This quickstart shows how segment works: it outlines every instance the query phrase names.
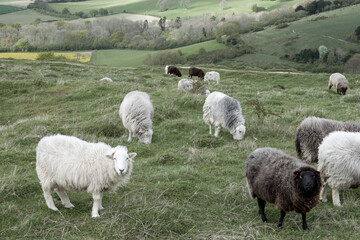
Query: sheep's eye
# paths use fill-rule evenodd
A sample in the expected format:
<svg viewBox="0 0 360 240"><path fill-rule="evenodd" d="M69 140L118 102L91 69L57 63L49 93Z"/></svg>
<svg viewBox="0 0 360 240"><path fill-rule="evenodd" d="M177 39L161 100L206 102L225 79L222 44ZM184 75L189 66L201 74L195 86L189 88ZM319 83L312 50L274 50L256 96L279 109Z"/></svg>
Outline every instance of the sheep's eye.
<svg viewBox="0 0 360 240"><path fill-rule="evenodd" d="M300 176L300 180L301 179L304 177Z"/></svg>

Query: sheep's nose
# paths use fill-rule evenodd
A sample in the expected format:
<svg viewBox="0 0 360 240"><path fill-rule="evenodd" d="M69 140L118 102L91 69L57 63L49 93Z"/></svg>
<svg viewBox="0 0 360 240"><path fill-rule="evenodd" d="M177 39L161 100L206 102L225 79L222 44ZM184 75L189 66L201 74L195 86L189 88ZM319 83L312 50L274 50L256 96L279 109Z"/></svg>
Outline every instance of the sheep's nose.
<svg viewBox="0 0 360 240"><path fill-rule="evenodd" d="M120 173L123 173L124 171L124 169L119 169Z"/></svg>

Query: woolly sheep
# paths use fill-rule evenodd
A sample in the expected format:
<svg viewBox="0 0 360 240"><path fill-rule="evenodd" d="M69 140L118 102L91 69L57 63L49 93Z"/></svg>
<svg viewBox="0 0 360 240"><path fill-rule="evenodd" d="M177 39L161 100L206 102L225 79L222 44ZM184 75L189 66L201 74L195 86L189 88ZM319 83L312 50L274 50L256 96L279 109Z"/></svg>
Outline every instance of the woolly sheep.
<svg viewBox="0 0 360 240"><path fill-rule="evenodd" d="M113 81L111 78L105 77L101 79L99 80L101 81L110 82L114 82Z"/></svg>
<svg viewBox="0 0 360 240"><path fill-rule="evenodd" d="M166 65L165 68L165 74L169 74L168 71L168 69L169 65Z"/></svg>
<svg viewBox="0 0 360 240"><path fill-rule="evenodd" d="M225 128L233 135L233 139L240 140L244 137L246 129L244 123L245 125L245 120L242 114L242 110L239 101L220 92L215 91L209 94L206 99L203 108L203 119L209 127L209 133L212 134L212 124L215 128L215 138L219 135L221 128Z"/></svg>
<svg viewBox="0 0 360 240"><path fill-rule="evenodd" d="M357 124L349 122L343 122L334 120L315 117L308 117L302 121L297 130L295 138L295 142L297 154L299 158L308 163L318 163L318 148L323 139L331 132L335 131L339 131L360 132L360 124Z"/></svg>
<svg viewBox="0 0 360 240"><path fill-rule="evenodd" d="M220 75L219 73L214 71L209 71L211 72L208 72L205 74L204 81L208 82L213 81L217 83L218 84L220 80Z"/></svg>
<svg viewBox="0 0 360 240"><path fill-rule="evenodd" d="M339 190L347 189L357 187L360 185L360 133L336 131L329 134L323 141L319 147L319 162L318 169L323 177L324 183L320 195L320 201L327 202L326 194L328 185L332 188L332 198L334 206L341 206L339 195Z"/></svg>
<svg viewBox="0 0 360 240"><path fill-rule="evenodd" d="M245 172L247 184L250 195L253 199L257 198L259 209L259 213L263 222L267 222L265 211L266 202L273 203L277 209L281 211L278 227L282 227L283 220L287 212L294 211L302 214L302 226L304 230L307 229L306 217L306 213L310 211L318 203L321 183L320 173L305 163L298 159L286 154L280 150L272 148L259 148L250 154L247 160L245 168Z"/></svg>
<svg viewBox="0 0 360 240"><path fill-rule="evenodd" d="M182 75L180 71L177 67L173 66L167 66L166 65L165 70L167 74L171 74L175 75L179 77L183 76Z"/></svg>
<svg viewBox="0 0 360 240"><path fill-rule="evenodd" d="M151 143L153 131L152 128L152 122L154 111L154 109L149 96L147 93L139 91L132 91L127 94L124 98L120 106L119 115L125 128L128 129L129 133L128 141L132 141L132 137L137 137L141 143L147 144Z"/></svg>
<svg viewBox="0 0 360 240"><path fill-rule="evenodd" d="M194 81L190 79L181 79L178 83L178 90L183 91L189 92L190 91L193 89L193 85Z"/></svg>
<svg viewBox="0 0 360 240"><path fill-rule="evenodd" d="M333 73L329 78L329 85L328 83L329 90L333 87L331 86L335 86L337 90L337 93L341 95L341 94L345 95L348 88L348 81L345 76L339 73Z"/></svg>
<svg viewBox="0 0 360 240"><path fill-rule="evenodd" d="M114 148L102 142L96 143L90 143L72 136L58 135L43 137L39 142L36 149L36 171L42 187L47 206L54 211L58 211L51 196L51 192L54 188L60 198L63 205L67 208L73 208L74 206L70 201L65 191L86 191L92 194L93 198L92 217L99 217L98 209L102 210L102 199L104 191L115 191L119 186L124 185L128 182L131 174L133 165L132 162L137 153L128 153L126 146L118 146Z"/></svg>
<svg viewBox="0 0 360 240"><path fill-rule="evenodd" d="M189 70L189 77L192 78L192 76L197 76L202 79L204 79L205 74L204 74L203 70L200 69L195 67L190 67Z"/></svg>

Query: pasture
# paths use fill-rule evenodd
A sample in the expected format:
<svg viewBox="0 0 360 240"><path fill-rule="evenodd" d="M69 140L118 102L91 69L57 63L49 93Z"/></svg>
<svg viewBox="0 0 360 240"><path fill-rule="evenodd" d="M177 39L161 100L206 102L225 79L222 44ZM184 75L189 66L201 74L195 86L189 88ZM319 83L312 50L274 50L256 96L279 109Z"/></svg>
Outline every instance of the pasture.
<svg viewBox="0 0 360 240"><path fill-rule="evenodd" d="M36 60L40 54L36 52L2 52L4 53L0 53L0 59L17 59ZM89 62L91 58L91 52L82 53L82 52L77 53L67 52L54 52L54 55L58 57L59 56L65 57L67 60L74 61L83 62L81 63Z"/></svg>
<svg viewBox="0 0 360 240"><path fill-rule="evenodd" d="M256 148L269 146L279 148L295 156L294 136L297 126L306 117L312 115L340 120L360 121L358 112L360 101L360 79L355 75L346 75L351 85L347 95L341 96L327 89L329 74L252 72L231 70L221 71L221 83L209 85L210 91L221 91L238 99L242 107L247 129L244 140L235 142L229 133L222 130L218 139L209 135L208 130L202 119L202 107L206 96L181 93L176 90L179 78L164 74L164 66L154 67L141 66L136 69L59 63L26 62L17 60L0 61L0 203L0 239L194 239L357 239L360 228L360 189L343 190L340 195L343 207L334 207L331 202L318 204L307 216L309 231L301 230L301 215L291 212L285 218L283 230L276 227L280 212L269 203L266 209L269 223L262 223L258 214L257 202L250 199L245 182L244 167L247 156ZM97 142L101 141L113 146L126 145L130 152L137 152L130 183L113 194L105 192L103 202L105 209L100 212L100 219L90 218L92 199L89 193L68 193L75 209L65 209L55 196L55 203L60 212L50 211L46 206L35 170L35 148L41 137L57 133L76 136L87 141ZM134 89L149 92L155 109L153 142L149 145L143 145L136 142L127 142L127 134L118 115L119 106L126 93ZM99 81L104 75L113 79L113 83ZM181 69L185 75L187 70Z"/></svg>
<svg viewBox="0 0 360 240"><path fill-rule="evenodd" d="M5 5L1 5L1 1L0 3L0 15L5 14L11 13L14 12L21 10L23 10L23 8L12 6Z"/></svg>
<svg viewBox="0 0 360 240"><path fill-rule="evenodd" d="M36 19L40 19L43 21L51 21L60 20L61 18L51 16L42 14L35 11L34 10L26 9L27 10L18 11L6 14L4 14L0 15L0 21L1 23L10 24L16 23L23 24L27 24L34 23Z"/></svg>

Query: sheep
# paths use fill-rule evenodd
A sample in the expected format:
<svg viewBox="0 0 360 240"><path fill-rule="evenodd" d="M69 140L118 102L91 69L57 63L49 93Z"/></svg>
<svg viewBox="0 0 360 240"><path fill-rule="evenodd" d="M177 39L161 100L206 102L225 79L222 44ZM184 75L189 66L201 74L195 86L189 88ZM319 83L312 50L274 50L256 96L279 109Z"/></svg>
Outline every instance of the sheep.
<svg viewBox="0 0 360 240"><path fill-rule="evenodd" d="M296 158L289 155L280 150L272 148L258 148L249 155L245 167L245 171L247 186L252 199L257 198L259 209L259 213L263 222L267 222L265 211L266 202L273 203L280 212L280 218L277 226L281 228L286 212L295 211L302 214L302 227L304 230L308 228L306 221L306 213L316 206L318 202L321 185L320 173L309 165Z"/></svg>
<svg viewBox="0 0 360 240"><path fill-rule="evenodd" d="M348 88L348 81L345 76L339 73L333 73L329 78L329 85L328 83L329 90L333 87L331 86L335 86L337 90L337 94L341 94L345 95Z"/></svg>
<svg viewBox="0 0 360 240"><path fill-rule="evenodd" d="M239 101L220 92L215 91L208 95L203 106L203 119L205 123L209 126L209 134L212 134L212 124L215 128L215 132L214 136L218 138L221 128L227 129L233 136L233 140L240 140L244 137L246 129L244 123L245 125L245 120L242 114L242 110Z"/></svg>
<svg viewBox="0 0 360 240"><path fill-rule="evenodd" d="M152 121L154 113L154 109L152 103L148 94L144 92L138 91L132 91L127 94L124 98L120 106L119 115L125 128L128 129L129 133L128 141L132 141L132 137L137 137L140 143L149 144L151 143L153 133L152 126Z"/></svg>
<svg viewBox="0 0 360 240"><path fill-rule="evenodd" d="M214 71L209 71L211 72L208 72L205 74L204 81L208 82L213 81L217 83L218 84L220 80L220 75L219 73Z"/></svg>
<svg viewBox="0 0 360 240"><path fill-rule="evenodd" d="M204 74L203 70L200 69L195 67L190 67L189 70L189 77L192 78L192 76L197 76L202 79L204 79L205 74Z"/></svg>
<svg viewBox="0 0 360 240"><path fill-rule="evenodd" d="M302 121L297 130L295 138L295 144L298 157L302 160L308 163L318 163L318 148L324 137L331 132L335 131L339 131L360 132L360 124L357 124L349 122L343 122L334 120L315 117L311 116L313 117L308 117Z"/></svg>
<svg viewBox="0 0 360 240"><path fill-rule="evenodd" d="M50 192L54 189L59 196L63 205L67 208L73 208L74 206L70 201L65 191L86 191L93 194L93 204L91 214L94 218L99 217L98 211L103 209L102 204L103 191L116 191L119 186L124 185L129 181L133 166L133 160L137 153L128 153L126 146L118 146L114 148L102 142L96 143L89 143L73 136L67 136L58 134L44 137L40 140L36 148L36 170L43 192L46 203L50 210L58 211Z"/></svg>
<svg viewBox="0 0 360 240"><path fill-rule="evenodd" d="M169 65L166 65L165 68L165 74L169 74L168 71L168 69Z"/></svg>
<svg viewBox="0 0 360 240"><path fill-rule="evenodd" d="M105 77L101 79L100 80L100 81L109 82L113 82L113 80L111 78Z"/></svg>
<svg viewBox="0 0 360 240"><path fill-rule="evenodd" d="M182 75L180 71L177 67L173 66L167 66L166 65L165 70L167 74L171 74L175 75L179 77L183 76Z"/></svg>
<svg viewBox="0 0 360 240"><path fill-rule="evenodd" d="M183 91L189 92L193 89L193 85L194 81L190 79L181 79L178 83L178 90Z"/></svg>
<svg viewBox="0 0 360 240"><path fill-rule="evenodd" d="M347 132L339 131L335 131L326 136L319 147L319 160L318 171L320 172L324 182L320 195L320 200L327 203L326 193L327 195L327 188L329 185L332 189L332 195L333 205L337 206L341 206L339 195L339 190L359 187L360 183L360 133Z"/></svg>

